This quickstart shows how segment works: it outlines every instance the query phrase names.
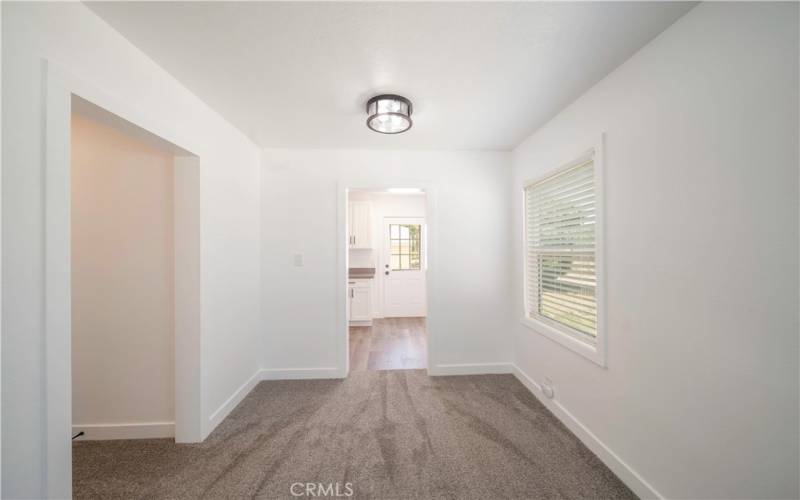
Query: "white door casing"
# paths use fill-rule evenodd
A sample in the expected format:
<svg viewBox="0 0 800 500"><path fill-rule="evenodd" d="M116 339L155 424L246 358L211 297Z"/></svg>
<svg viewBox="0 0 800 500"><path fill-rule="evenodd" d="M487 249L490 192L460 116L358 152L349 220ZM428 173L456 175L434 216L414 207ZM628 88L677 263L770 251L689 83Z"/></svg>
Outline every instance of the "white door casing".
<svg viewBox="0 0 800 500"><path fill-rule="evenodd" d="M43 472L46 498L70 498L72 494L71 287L71 255L70 216L71 212L70 149L72 98L77 96L119 118L121 123L142 129L182 149L188 156L176 157L175 198L176 234L181 236L183 258L175 260L175 305L175 433L177 442L199 442L203 440L203 417L201 403L201 355L199 230L200 226L200 158L181 146L185 141L173 133L174 129L143 113L136 105L115 99L105 92L50 61L46 61L44 75L46 89L45 116L45 313L44 352L46 369L44 442L45 464Z"/></svg>
<svg viewBox="0 0 800 500"><path fill-rule="evenodd" d="M384 317L423 317L427 315L426 298L426 272L427 232L424 218L404 218L386 217L383 222L382 241L381 245L382 251L380 263L376 272L383 272L384 296ZM419 226L419 266L413 266L414 258L410 259L413 265L409 266L409 260L404 254L400 258L395 254L393 259L392 238L395 242L395 251L401 242L401 253L406 251L407 226Z"/></svg>
<svg viewBox="0 0 800 500"><path fill-rule="evenodd" d="M349 193L355 190L386 190L392 188L413 188L420 189L426 194L425 237L424 259L430 270L425 279L426 299L434 294L437 281L438 215L438 183L423 179L399 179L388 180L382 175L360 176L356 178L346 175L337 181L337 208L336 212L337 238L337 281L340 285L337 289L337 336L336 347L337 365L331 369L341 378L347 377L349 370L349 312L347 306L349 293L348 288L349 275L348 211ZM436 311L426 311L426 324L428 340L428 373L433 374L436 370L438 357L438 325ZM374 246L376 252L382 252L382 243L376 239ZM380 262L376 262L376 273L382 272ZM383 289L382 282L376 279L374 284ZM382 235L378 234L378 238L382 241Z"/></svg>

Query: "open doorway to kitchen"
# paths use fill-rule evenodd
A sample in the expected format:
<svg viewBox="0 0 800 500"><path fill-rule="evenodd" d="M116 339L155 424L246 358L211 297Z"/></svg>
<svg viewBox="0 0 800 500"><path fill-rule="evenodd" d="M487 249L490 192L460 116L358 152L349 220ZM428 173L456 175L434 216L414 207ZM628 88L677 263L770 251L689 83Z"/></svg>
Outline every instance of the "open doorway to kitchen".
<svg viewBox="0 0 800 500"><path fill-rule="evenodd" d="M348 322L348 347L350 372L375 370L424 369L428 367L427 301L426 275L427 271L427 196L423 190L408 188L377 190L352 190L348 192L347 212L348 272L346 311Z"/></svg>

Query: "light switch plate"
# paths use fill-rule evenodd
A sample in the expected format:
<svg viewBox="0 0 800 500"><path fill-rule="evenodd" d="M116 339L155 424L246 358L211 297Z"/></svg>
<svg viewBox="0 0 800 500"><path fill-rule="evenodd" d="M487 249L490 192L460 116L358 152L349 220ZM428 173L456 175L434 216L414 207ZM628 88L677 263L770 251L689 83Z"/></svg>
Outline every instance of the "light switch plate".
<svg viewBox="0 0 800 500"><path fill-rule="evenodd" d="M303 267L303 254L294 254L293 258L294 266L297 267Z"/></svg>

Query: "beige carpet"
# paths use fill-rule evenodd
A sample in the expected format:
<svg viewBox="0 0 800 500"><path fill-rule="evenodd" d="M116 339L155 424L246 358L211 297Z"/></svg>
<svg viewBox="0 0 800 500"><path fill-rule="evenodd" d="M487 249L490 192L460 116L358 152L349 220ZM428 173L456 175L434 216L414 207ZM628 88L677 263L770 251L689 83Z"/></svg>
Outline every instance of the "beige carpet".
<svg viewBox="0 0 800 500"><path fill-rule="evenodd" d="M312 483L312 492L331 493L338 482L340 495L346 494L349 482L356 498L406 499L415 498L466 499L525 498L634 498L633 494L511 375L494 375L430 378L421 370L355 372L346 380L283 381L261 382L203 444L177 445L168 440L88 441L73 444L75 498L305 498L291 496L292 483ZM294 492L308 492L304 484L295 487Z"/></svg>

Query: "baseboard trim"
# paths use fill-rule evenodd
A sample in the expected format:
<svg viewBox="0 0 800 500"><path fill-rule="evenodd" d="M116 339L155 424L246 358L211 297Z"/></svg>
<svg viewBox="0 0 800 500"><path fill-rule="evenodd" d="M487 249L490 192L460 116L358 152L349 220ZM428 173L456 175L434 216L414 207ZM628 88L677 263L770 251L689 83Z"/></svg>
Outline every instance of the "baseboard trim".
<svg viewBox="0 0 800 500"><path fill-rule="evenodd" d="M659 492L618 456L557 400L544 397L540 385L513 363L475 363L471 364L438 364L428 370L431 376L494 374L506 374L511 373L606 465L635 493L642 498L665 498ZM209 433L221 423L240 402L249 394L260 380L324 379L343 378L342 370L331 367L313 368L260 369L231 395L209 418ZM72 426L73 435L83 431L85 433L75 440L106 440L167 438L174 437L174 422L146 422L142 423L101 424L77 424Z"/></svg>
<svg viewBox="0 0 800 500"><path fill-rule="evenodd" d="M616 454L557 400L545 397L541 390L541 386L518 367L512 363L512 372L519 381L541 402L609 468L636 494L641 498L650 498L663 499L664 497Z"/></svg>
<svg viewBox="0 0 800 500"><path fill-rule="evenodd" d="M260 380L289 380L312 379L324 379L343 378L346 376L340 368L332 367L320 367L316 368L294 368L272 369L260 369Z"/></svg>
<svg viewBox="0 0 800 500"><path fill-rule="evenodd" d="M341 369L334 367L317 367L313 368L260 369L260 379L265 381L274 380L330 379L339 378L345 378L346 374ZM513 369L513 364L505 362L493 363L451 364L439 364L429 368L429 374L433 376L458 375L497 374L511 374Z"/></svg>
<svg viewBox="0 0 800 500"><path fill-rule="evenodd" d="M208 431L203 434L207 437L230 413L251 391L260 380L260 370L258 370L231 395L220 407L209 416L208 420L209 424Z"/></svg>
<svg viewBox="0 0 800 500"><path fill-rule="evenodd" d="M106 440L139 439L168 438L174 437L174 422L145 422L140 423L100 424L77 424L72 426L72 430L73 436L81 432L85 434L74 440Z"/></svg>
<svg viewBox="0 0 800 500"><path fill-rule="evenodd" d="M460 364L439 364L430 367L428 371L429 375L434 376L465 375L496 374L507 374L512 373L513 367L512 363L499 362L497 363L482 363Z"/></svg>
<svg viewBox="0 0 800 500"><path fill-rule="evenodd" d="M340 370L336 368L326 368L284 369L260 369L243 384L215 411L211 415L208 419L208 426L207 431L203 435L207 437L256 386L259 381L266 380L313 379L344 378L344 376Z"/></svg>

